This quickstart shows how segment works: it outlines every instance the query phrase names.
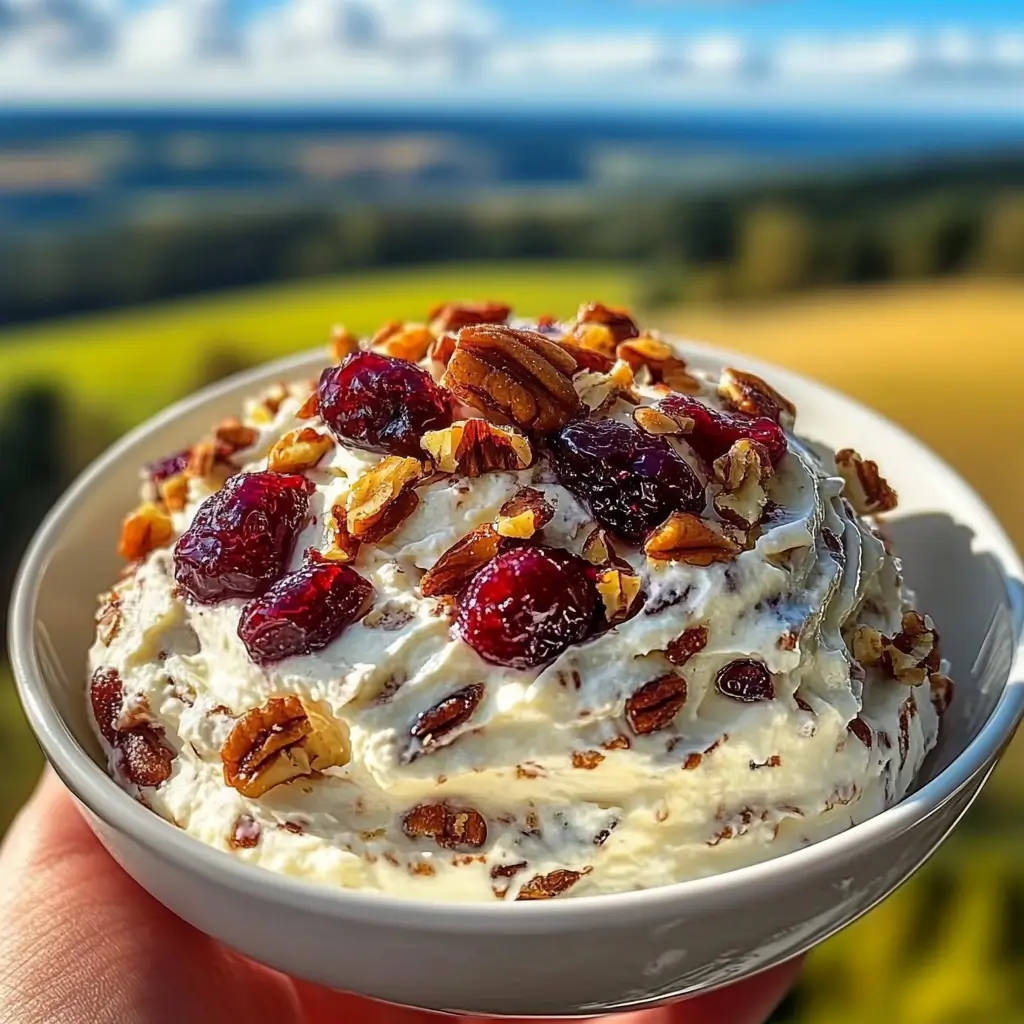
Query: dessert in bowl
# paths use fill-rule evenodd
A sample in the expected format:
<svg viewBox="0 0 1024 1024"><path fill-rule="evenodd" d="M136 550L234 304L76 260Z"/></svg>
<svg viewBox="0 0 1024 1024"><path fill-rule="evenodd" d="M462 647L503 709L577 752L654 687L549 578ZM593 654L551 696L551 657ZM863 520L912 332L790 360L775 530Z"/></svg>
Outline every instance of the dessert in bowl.
<svg viewBox="0 0 1024 1024"><path fill-rule="evenodd" d="M68 760L68 743L50 744L53 714L38 697L39 643L17 665L31 715L54 762L100 820L99 833L132 873L183 916L262 959L317 980L423 1006L509 1013L600 1012L720 983L793 954L862 911L911 871L970 801L1020 713L1020 689L1006 686L1016 627L1005 577L1018 571L1005 539L951 473L895 430L801 381L642 334L624 313L591 306L572 324L505 322L508 311L450 306L427 328L391 329L366 346L339 335L341 363L275 369L191 403L117 452L118 497L126 496L128 455L148 463L142 504L127 520L120 540L131 567L104 599L88 671L93 721L114 776L147 809ZM900 466L925 467L926 482L911 479L911 511L945 508L991 543L993 561L956 565L968 616L934 584L917 604L870 516L891 509L895 496L869 461L799 440L792 432L795 402L801 418L828 405L858 446L874 438ZM51 523L26 568L23 602L46 605L29 571L55 537ZM941 774L897 808L934 745ZM928 608L933 608L961 682L955 701ZM202 442L200 425L238 408L247 385L257 392L240 420L224 421ZM586 936L584 963L570 967L558 950ZM531 984L494 977L498 966L515 962ZM265 388L277 376L303 383Z"/></svg>

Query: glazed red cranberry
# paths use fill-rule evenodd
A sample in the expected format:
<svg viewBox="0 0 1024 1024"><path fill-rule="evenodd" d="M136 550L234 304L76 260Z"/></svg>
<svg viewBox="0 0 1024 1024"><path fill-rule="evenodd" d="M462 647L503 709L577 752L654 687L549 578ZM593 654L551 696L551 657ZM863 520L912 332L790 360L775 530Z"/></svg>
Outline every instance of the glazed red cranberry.
<svg viewBox="0 0 1024 1024"><path fill-rule="evenodd" d="M656 527L675 511L700 513L705 505L704 489L691 467L663 438L647 435L626 424L608 419L572 422L550 440L554 466L562 483L590 508L598 522L628 541L639 543L647 532Z"/></svg>
<svg viewBox="0 0 1024 1024"><path fill-rule="evenodd" d="M298 570L282 578L264 594L244 606L238 628L238 634L253 661L262 664L278 661L288 657L309 654L322 649L338 638L348 625L355 620L366 606L372 592L372 585L349 566L328 561L310 560Z"/></svg>
<svg viewBox="0 0 1024 1024"><path fill-rule="evenodd" d="M477 574L459 598L456 625L459 635L486 660L499 665L525 669L540 665L553 659L571 645L584 639L591 630L597 606L597 593L589 575L589 565L567 552L536 546L513 548L501 554Z"/></svg>
<svg viewBox="0 0 1024 1024"><path fill-rule="evenodd" d="M425 370L408 361L373 352L360 351L349 355L342 365L325 369L319 383L318 395L320 414L338 440L369 451L415 457L421 456L420 439L425 432L444 428L452 423L452 413L447 397Z"/></svg>
<svg viewBox="0 0 1024 1024"><path fill-rule="evenodd" d="M146 470L151 480L155 483L159 483L169 478L183 473L188 466L191 456L190 450L186 449L148 465Z"/></svg>
<svg viewBox="0 0 1024 1024"><path fill-rule="evenodd" d="M261 472L237 475L228 480L224 487L201 505L190 527L177 542L174 552L176 582L196 601L203 604L214 604L230 598L252 598L265 592L284 572L297 535L305 523L311 486L304 476Z"/></svg>
<svg viewBox="0 0 1024 1024"><path fill-rule="evenodd" d="M718 672L716 679L716 689L724 696L746 703L774 700L775 695L774 685L770 672L762 662L749 659L740 659L729 663Z"/></svg>
<svg viewBox="0 0 1024 1024"><path fill-rule="evenodd" d="M722 412L711 408L691 396L675 393L662 400L660 406L667 414L688 416L694 420L694 429L686 438L687 442L703 457L710 462L727 453L734 442L743 439L757 441L766 448L773 462L778 462L787 452L787 442L783 429L772 420L765 417L751 417L737 412Z"/></svg>

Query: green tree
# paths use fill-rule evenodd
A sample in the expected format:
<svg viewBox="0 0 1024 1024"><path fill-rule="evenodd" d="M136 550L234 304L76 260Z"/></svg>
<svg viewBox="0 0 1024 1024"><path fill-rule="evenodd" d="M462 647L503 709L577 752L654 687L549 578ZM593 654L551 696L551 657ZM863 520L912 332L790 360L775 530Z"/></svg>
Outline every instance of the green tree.
<svg viewBox="0 0 1024 1024"><path fill-rule="evenodd" d="M796 290L807 285L810 281L814 242L812 229L806 217L794 207L773 203L755 206L748 215L742 227L738 260L738 282L742 293L752 297L767 297Z"/></svg>
<svg viewBox="0 0 1024 1024"><path fill-rule="evenodd" d="M954 272L963 268L967 263L974 245L976 222L965 202L959 197L947 194L938 194L912 203L894 222L891 238L892 266L897 276L907 278L929 277Z"/></svg>
<svg viewBox="0 0 1024 1024"><path fill-rule="evenodd" d="M995 274L1024 274L1024 191L1004 195L996 199L989 208L981 232L978 260L979 267L987 272Z"/></svg>

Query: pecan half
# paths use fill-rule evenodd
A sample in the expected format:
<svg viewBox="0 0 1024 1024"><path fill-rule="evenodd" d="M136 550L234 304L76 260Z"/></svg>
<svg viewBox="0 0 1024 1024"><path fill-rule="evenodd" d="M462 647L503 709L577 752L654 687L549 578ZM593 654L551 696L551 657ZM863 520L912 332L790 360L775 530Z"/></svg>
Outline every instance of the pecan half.
<svg viewBox="0 0 1024 1024"><path fill-rule="evenodd" d="M772 464L767 449L758 442L747 439L740 439L734 443L727 453L714 461L713 466L714 476L723 488L713 499L714 508L723 519L743 528L750 528L761 521L768 501L767 486L773 474Z"/></svg>
<svg viewBox="0 0 1024 1024"><path fill-rule="evenodd" d="M712 563L733 561L743 548L723 532L718 525L692 514L676 512L649 536L644 546L647 558L658 561L681 561L694 566L708 566Z"/></svg>
<svg viewBox="0 0 1024 1024"><path fill-rule="evenodd" d="M641 588L641 578L634 573L617 567L609 567L600 572L595 580L595 584L604 606L606 620L609 626L617 625L628 619L636 604Z"/></svg>
<svg viewBox="0 0 1024 1024"><path fill-rule="evenodd" d="M570 378L577 366L569 354L539 333L492 325L468 326L459 333L455 349L441 382L461 401L537 434L553 433L570 421L579 412L580 402Z"/></svg>
<svg viewBox="0 0 1024 1024"><path fill-rule="evenodd" d="M615 363L608 373L590 372L579 373L574 378L573 383L582 404L593 414L599 414L612 408L618 400L634 405L639 404L640 398L635 389L633 372L628 363L620 360Z"/></svg>
<svg viewBox="0 0 1024 1024"><path fill-rule="evenodd" d="M518 539L530 539L554 517L555 509L545 498L543 493L533 488L522 488L502 506L495 522L495 530L502 537Z"/></svg>
<svg viewBox="0 0 1024 1024"><path fill-rule="evenodd" d="M645 369L648 381L656 384L661 382L676 391L689 394L697 394L702 388L701 382L689 373L683 360L676 356L671 346L662 340L647 336L624 341L616 347L616 357L628 363L636 374Z"/></svg>
<svg viewBox="0 0 1024 1024"><path fill-rule="evenodd" d="M387 456L375 467L362 475L353 484L347 501L347 528L352 538L360 542L376 543L395 531L418 508L419 498L413 489L423 476L423 465L416 459L398 456Z"/></svg>
<svg viewBox="0 0 1024 1024"><path fill-rule="evenodd" d="M897 507L898 499L896 493L881 475L877 463L863 459L854 449L842 449L835 455L837 468L845 483L844 492L856 512L861 515L873 515L893 510Z"/></svg>
<svg viewBox="0 0 1024 1024"><path fill-rule="evenodd" d="M433 307L428 315L431 331L438 336L450 332L456 332L467 326L486 324L505 324L512 310L509 305L491 301L475 302L447 303Z"/></svg>
<svg viewBox="0 0 1024 1024"><path fill-rule="evenodd" d="M475 712L483 699L485 691L484 685L478 683L466 686L456 691L429 709L419 714L410 730L411 737L417 742L415 753L426 752L445 745L450 740L451 734L466 724Z"/></svg>
<svg viewBox="0 0 1024 1024"><path fill-rule="evenodd" d="M310 427L303 427L287 433L276 442L268 454L268 471L280 473L295 473L316 466L335 443L333 438Z"/></svg>
<svg viewBox="0 0 1024 1024"><path fill-rule="evenodd" d="M126 517L123 523L118 550L121 556L129 561L141 560L158 548L166 547L174 537L174 528L170 517L158 506L152 503L144 503Z"/></svg>
<svg viewBox="0 0 1024 1024"><path fill-rule="evenodd" d="M602 325L609 329L614 345L640 336L640 331L629 310L623 307L607 306L599 301L579 306L576 318L576 325Z"/></svg>
<svg viewBox="0 0 1024 1024"><path fill-rule="evenodd" d="M728 367L722 373L718 387L719 394L730 407L750 416L770 418L788 429L792 429L797 411L795 405L762 379L753 374Z"/></svg>
<svg viewBox="0 0 1024 1024"><path fill-rule="evenodd" d="M424 597L454 596L460 592L480 570L497 556L501 539L494 527L489 524L484 524L467 534L441 555L437 562L423 577L420 584L421 592Z"/></svg>
<svg viewBox="0 0 1024 1024"><path fill-rule="evenodd" d="M340 363L350 355L359 350L360 346L359 339L342 325L337 325L332 328L329 346L332 358L336 362Z"/></svg>
<svg viewBox="0 0 1024 1024"><path fill-rule="evenodd" d="M444 849L481 848L487 841L487 826L482 814L471 808L455 808L445 804L422 804L408 811L402 819L403 830L410 839L429 838Z"/></svg>
<svg viewBox="0 0 1024 1024"><path fill-rule="evenodd" d="M627 722L635 735L646 735L666 728L672 721L685 703L687 696L687 687L686 680L678 674L669 674L642 685L626 702L625 711Z"/></svg>
<svg viewBox="0 0 1024 1024"><path fill-rule="evenodd" d="M531 446L527 438L513 427L492 424L483 419L476 418L457 422L446 428L425 433L421 440L422 447L430 456L439 471L446 473L457 473L470 477L477 477L491 471L518 471L531 466L534 457Z"/></svg>
<svg viewBox="0 0 1024 1024"><path fill-rule="evenodd" d="M583 877L590 872L591 868L587 868L582 871L577 871L566 869L557 869L545 875L537 875L524 884L516 897L516 901L537 900L544 900L554 898L565 892L573 886Z"/></svg>
<svg viewBox="0 0 1024 1024"><path fill-rule="evenodd" d="M682 634L670 643L666 650L666 655L671 664L681 667L694 656L702 651L707 645L709 633L707 627L702 625L685 630Z"/></svg>
<svg viewBox="0 0 1024 1024"><path fill-rule="evenodd" d="M346 765L352 754L347 734L341 724L293 694L268 699L262 706L250 709L236 721L221 750L225 782L244 796L255 799L277 786L331 767Z"/></svg>
<svg viewBox="0 0 1024 1024"><path fill-rule="evenodd" d="M692 432L695 425L693 418L683 415L673 415L661 409L650 407L641 407L634 411L633 418L638 428L645 433L656 436L675 435L683 435Z"/></svg>
<svg viewBox="0 0 1024 1024"><path fill-rule="evenodd" d="M421 324L389 322L375 334L371 341L371 346L374 350L391 357L403 359L413 362L418 362L424 358L436 338L426 326Z"/></svg>

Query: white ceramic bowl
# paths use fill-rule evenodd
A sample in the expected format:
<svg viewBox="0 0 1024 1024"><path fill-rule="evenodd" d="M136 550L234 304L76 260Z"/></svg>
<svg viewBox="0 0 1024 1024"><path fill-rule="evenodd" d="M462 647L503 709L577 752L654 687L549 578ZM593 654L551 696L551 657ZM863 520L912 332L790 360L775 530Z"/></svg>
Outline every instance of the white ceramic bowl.
<svg viewBox="0 0 1024 1024"><path fill-rule="evenodd" d="M88 724L84 694L85 652L92 639L95 595L108 586L119 568L115 550L122 514L136 502L139 465L191 443L221 417L237 411L244 397L275 380L315 376L323 358L313 354L276 363L196 394L128 435L81 476L42 525L25 559L13 599L9 640L15 674L28 717L48 758L84 807L89 821L113 856L142 886L191 924L260 961L318 983L419 1007L501 1015L587 1015L650 1005L740 979L801 953L864 913L898 886L932 853L976 797L1024 713L1024 658L1018 648L1024 611L1021 563L997 521L965 483L916 441L863 407L796 375L709 348L683 345L691 364L714 371L729 363L759 372L797 403L802 434L876 457L901 495L900 511L891 528L910 582L939 625L958 685L957 696L917 791L897 806L841 835L772 861L710 878L632 894L494 905L448 905L325 888L248 866L193 839L134 801L108 778Z"/></svg>

